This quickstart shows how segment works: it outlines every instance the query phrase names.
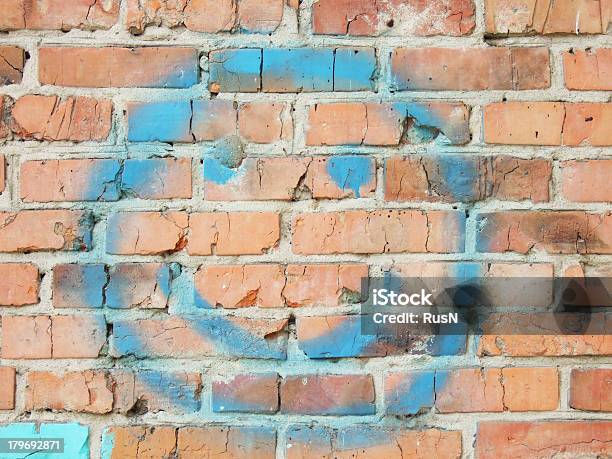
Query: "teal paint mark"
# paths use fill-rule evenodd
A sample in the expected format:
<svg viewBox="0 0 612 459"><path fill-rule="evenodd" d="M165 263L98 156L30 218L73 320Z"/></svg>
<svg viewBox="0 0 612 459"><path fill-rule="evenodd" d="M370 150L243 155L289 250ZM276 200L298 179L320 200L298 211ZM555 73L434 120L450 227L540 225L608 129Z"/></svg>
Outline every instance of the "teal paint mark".
<svg viewBox="0 0 612 459"><path fill-rule="evenodd" d="M210 82L209 86L218 85L220 92L257 92L261 85L260 71L262 60L262 53L261 49L229 49L211 52L209 59L209 68Z"/></svg>
<svg viewBox="0 0 612 459"><path fill-rule="evenodd" d="M113 450L115 445L115 433L109 429L105 429L103 433L102 439L101 450L101 459L111 459Z"/></svg>
<svg viewBox="0 0 612 459"><path fill-rule="evenodd" d="M204 179L221 185L225 184L231 180L237 175L236 171L226 166L220 161L212 157L205 157L203 165L203 175Z"/></svg>
<svg viewBox="0 0 612 459"><path fill-rule="evenodd" d="M161 159L127 159L124 164L124 169L122 175L122 188L125 192L132 193L142 199L149 199L158 194L160 190L164 187L165 174L167 173L167 164L165 160Z"/></svg>
<svg viewBox="0 0 612 459"><path fill-rule="evenodd" d="M172 101L140 103L131 107L128 114L128 140L138 142L149 142L153 141L168 142L192 142L193 139L190 132L190 123L192 112L190 100L184 100L182 101Z"/></svg>
<svg viewBox="0 0 612 459"><path fill-rule="evenodd" d="M296 92L333 91L333 73L334 59L333 50L322 48L286 48L282 49L263 49L262 88L264 92Z"/></svg>
<svg viewBox="0 0 612 459"><path fill-rule="evenodd" d="M1 426L0 427L0 438L23 438L40 439L59 438L64 439L64 453L58 453L37 452L33 453L18 453L14 454L2 453L1 459L23 459L27 458L40 459L89 459L89 443L88 445L89 432L87 427L76 423L43 423L38 426L34 423L15 423Z"/></svg>
<svg viewBox="0 0 612 459"><path fill-rule="evenodd" d="M119 199L119 192L116 179L120 170L120 165L119 161L113 160L107 160L101 159L93 162L89 165L86 179L87 185L83 190L83 194L81 195L79 200L88 201L115 201Z"/></svg>
<svg viewBox="0 0 612 459"><path fill-rule="evenodd" d="M399 415L411 415L419 413L423 409L431 408L435 402L434 391L434 371L420 371L418 372L410 372L407 380L394 389L387 402L387 413Z"/></svg>
<svg viewBox="0 0 612 459"><path fill-rule="evenodd" d="M338 157L331 157L327 163L327 172L341 190L351 189L356 197L360 197L360 191L361 187L367 185L371 180L374 173L373 163L369 158L361 156L342 156Z"/></svg>

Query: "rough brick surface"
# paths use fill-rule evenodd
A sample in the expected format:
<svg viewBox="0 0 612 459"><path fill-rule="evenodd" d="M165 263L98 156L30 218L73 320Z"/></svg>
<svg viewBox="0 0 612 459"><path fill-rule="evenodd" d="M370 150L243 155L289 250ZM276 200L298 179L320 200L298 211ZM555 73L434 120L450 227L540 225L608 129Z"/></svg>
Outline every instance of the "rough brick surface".
<svg viewBox="0 0 612 459"><path fill-rule="evenodd" d="M63 457L71 459L354 459L408 459L612 457L611 391L612 317L597 298L590 308L574 308L571 293L554 288L557 278L572 276L577 301L584 299L580 288L612 276L612 99L612 0L0 0L0 438L65 438ZM466 324L409 323L411 315L393 316L379 303L373 311L363 305L375 297L371 289L406 287L405 277L434 290L434 308L420 309L418 319L455 319L441 306L477 295L504 309L487 311L484 324L472 323L473 308L458 308Z"/></svg>

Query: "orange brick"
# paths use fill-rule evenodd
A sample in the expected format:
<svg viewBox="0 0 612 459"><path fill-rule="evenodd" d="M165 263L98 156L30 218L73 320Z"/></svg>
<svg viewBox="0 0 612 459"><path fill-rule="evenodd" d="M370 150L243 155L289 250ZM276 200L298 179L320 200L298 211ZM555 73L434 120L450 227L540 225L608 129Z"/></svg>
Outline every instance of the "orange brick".
<svg viewBox="0 0 612 459"><path fill-rule="evenodd" d="M0 266L0 279L2 279L0 286L0 305L5 306L20 306L38 303L39 299L38 293L40 281L38 267L32 264L2 263Z"/></svg>
<svg viewBox="0 0 612 459"><path fill-rule="evenodd" d="M0 369L0 410L10 410L14 409L15 403L16 376L16 372L15 368L2 366Z"/></svg>
<svg viewBox="0 0 612 459"><path fill-rule="evenodd" d="M96 99L88 97L69 97L62 99L56 96L27 95L16 100L12 112L12 129L15 135L24 139L55 141L99 141L106 140L110 132L111 126L112 104L110 100Z"/></svg>
<svg viewBox="0 0 612 459"><path fill-rule="evenodd" d="M558 409L559 405L559 376L556 368L502 368L502 384L504 388L503 403L505 409L511 411L552 411Z"/></svg>
<svg viewBox="0 0 612 459"><path fill-rule="evenodd" d="M51 250L74 250L84 251L91 249L91 232L93 224L91 214L85 211L71 210L24 210L16 213L0 212L0 252L31 252Z"/></svg>
<svg viewBox="0 0 612 459"><path fill-rule="evenodd" d="M48 359L52 357L52 344L51 321L49 317L45 316L4 316L2 319L2 357L6 359Z"/></svg>
<svg viewBox="0 0 612 459"><path fill-rule="evenodd" d="M435 405L438 411L443 413L464 412L478 412L485 411L499 412L504 410L503 400L502 369L486 368L479 369L440 370L436 372L436 392Z"/></svg>
<svg viewBox="0 0 612 459"><path fill-rule="evenodd" d="M25 63L25 53L23 49L11 46L0 46L0 85L19 84L22 80L23 70Z"/></svg>
<svg viewBox="0 0 612 459"><path fill-rule="evenodd" d="M399 90L490 90L510 89L519 90L548 88L550 84L549 52L547 48L511 48L496 47L492 48L398 48L393 51L391 59L392 84Z"/></svg>
<svg viewBox="0 0 612 459"><path fill-rule="evenodd" d="M39 0L33 3L26 0L8 0L7 4L3 4L3 14L0 18L0 31L24 29L33 29L38 30L49 29L66 31L77 28L86 30L109 29L117 22L119 14L119 0L73 0L69 2L62 0Z"/></svg>
<svg viewBox="0 0 612 459"><path fill-rule="evenodd" d="M612 454L612 422L590 421L560 421L556 422L479 422L476 436L476 458L481 459L510 459L514 458L529 459L537 459L559 457L605 457Z"/></svg>
<svg viewBox="0 0 612 459"><path fill-rule="evenodd" d="M107 253L131 255L138 254L145 255L169 253L181 250L185 246L189 217L185 212L123 212L112 214L108 219L107 226L106 247Z"/></svg>
<svg viewBox="0 0 612 459"><path fill-rule="evenodd" d="M572 50L563 53L563 60L565 84L568 89L579 90L612 90L612 48L600 48L592 50L591 49L583 50Z"/></svg>
<svg viewBox="0 0 612 459"><path fill-rule="evenodd" d="M612 201L612 188L609 186L610 176L612 176L612 160L573 160L561 162L561 174L562 192L565 199L576 202L607 202Z"/></svg>
<svg viewBox="0 0 612 459"><path fill-rule="evenodd" d="M291 113L291 109L287 104L273 103L252 102L241 105L238 112L238 126L240 134L243 138L249 142L258 143L271 143L281 140L290 140L293 136L293 129Z"/></svg>
<svg viewBox="0 0 612 459"><path fill-rule="evenodd" d="M147 427L141 426L112 426L104 433L113 439L109 459L119 459L143 456L153 458L161 458L170 456L176 451L177 435L177 431L176 427L164 426Z"/></svg>
<svg viewBox="0 0 612 459"><path fill-rule="evenodd" d="M550 335L491 335L481 337L478 347L478 354L488 356L515 356L519 357L540 356L612 356L612 337L607 335L564 336Z"/></svg>
<svg viewBox="0 0 612 459"><path fill-rule="evenodd" d="M82 47L74 48L65 47L57 48L46 47L39 50L39 79L42 84L62 86L103 88L108 87L158 87L183 88L197 84L199 68L197 49L191 48L167 47L127 48L86 48Z"/></svg>
<svg viewBox="0 0 612 459"><path fill-rule="evenodd" d="M59 375L48 372L29 372L26 377L25 406L27 411L38 410L47 410L102 414L111 412L113 405L113 395L111 382L106 372L92 370L80 372L71 372Z"/></svg>
<svg viewBox="0 0 612 459"><path fill-rule="evenodd" d="M380 253L422 252L445 253L464 251L464 215L459 213L434 211L429 212L410 210L378 210L369 212L365 211L356 211L300 214L294 219L292 248L295 254Z"/></svg>
<svg viewBox="0 0 612 459"><path fill-rule="evenodd" d="M612 411L612 370L608 369L575 369L571 371L570 388L570 407L580 410L609 412Z"/></svg>
<svg viewBox="0 0 612 459"><path fill-rule="evenodd" d="M53 358L97 358L100 354L103 347L106 343L106 323L103 315L72 315L70 316L55 316L51 317L52 325Z"/></svg>
<svg viewBox="0 0 612 459"><path fill-rule="evenodd" d="M264 253L277 245L280 238L280 220L278 214L270 212L217 212L213 213L194 213L190 215L190 228L191 234L187 250L190 255L255 255Z"/></svg>

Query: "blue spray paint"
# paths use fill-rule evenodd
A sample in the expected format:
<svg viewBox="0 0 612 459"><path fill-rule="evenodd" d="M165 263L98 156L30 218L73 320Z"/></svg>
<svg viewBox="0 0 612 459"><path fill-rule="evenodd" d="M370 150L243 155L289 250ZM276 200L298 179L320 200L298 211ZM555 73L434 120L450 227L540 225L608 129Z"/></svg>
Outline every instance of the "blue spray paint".
<svg viewBox="0 0 612 459"><path fill-rule="evenodd" d="M190 100L182 100L184 101L145 102L136 104L130 108L128 115L128 140L138 142L149 142L153 141L168 142L191 142L193 139L190 132L190 123L192 112Z"/></svg>
<svg viewBox="0 0 612 459"><path fill-rule="evenodd" d="M339 156L329 158L327 165L327 172L341 190L351 189L356 197L360 197L360 191L361 187L366 185L371 182L374 172L374 165L370 158L362 156Z"/></svg>
<svg viewBox="0 0 612 459"><path fill-rule="evenodd" d="M369 91L374 89L374 76L376 69L376 59L374 50L365 48L361 49L343 48L337 48L335 52L334 81L334 91Z"/></svg>

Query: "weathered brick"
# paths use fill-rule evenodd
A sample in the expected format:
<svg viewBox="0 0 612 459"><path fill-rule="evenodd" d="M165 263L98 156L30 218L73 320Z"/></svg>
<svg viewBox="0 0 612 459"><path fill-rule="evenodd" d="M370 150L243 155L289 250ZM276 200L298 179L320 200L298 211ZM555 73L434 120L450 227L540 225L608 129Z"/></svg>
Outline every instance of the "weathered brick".
<svg viewBox="0 0 612 459"><path fill-rule="evenodd" d="M40 410L64 411L102 414L112 412L113 396L111 381L105 372L97 370L88 370L90 371L64 373L60 375L44 371L29 372L26 377L25 407L27 411Z"/></svg>
<svg viewBox="0 0 612 459"><path fill-rule="evenodd" d="M533 459L550 458L561 455L569 457L603 457L612 454L612 422L598 421L550 421L548 422L479 422L476 436L476 457L480 459L487 459L498 458L502 459L518 458Z"/></svg>
<svg viewBox="0 0 612 459"><path fill-rule="evenodd" d="M23 75L23 71L26 59L24 50L20 48L12 46L0 46L0 86L4 85L17 84L21 83Z"/></svg>
<svg viewBox="0 0 612 459"><path fill-rule="evenodd" d="M544 89L550 86L549 52L547 48L511 48L496 47L486 48L398 48L393 51L391 59L392 84L396 90L510 90Z"/></svg>
<svg viewBox="0 0 612 459"><path fill-rule="evenodd" d="M380 103L364 103L353 102L349 103L318 104L309 108L308 123L306 129L306 143L313 146L324 145L356 145L379 146L396 146L402 143L419 143L428 142L441 135L445 136L452 144L463 144L468 142L471 136L468 123L469 119L469 109L462 104L440 102L412 103L397 102L392 104Z"/></svg>
<svg viewBox="0 0 612 459"><path fill-rule="evenodd" d="M280 221L278 213L268 212L216 212L212 213L194 213L190 215L190 228L191 234L187 248L190 255L255 255L264 253L277 245L280 237ZM248 234L248 239L244 236Z"/></svg>
<svg viewBox="0 0 612 459"><path fill-rule="evenodd" d="M280 388L281 398L281 412L287 414L336 415L367 415L375 413L375 394L372 376L368 375L312 375L287 376L283 380Z"/></svg>
<svg viewBox="0 0 612 459"><path fill-rule="evenodd" d="M115 309L141 308L146 309L165 309L168 305L170 294L172 275L170 266L162 263L121 263L111 267L108 271L108 282L105 287L105 306Z"/></svg>
<svg viewBox="0 0 612 459"><path fill-rule="evenodd" d="M484 138L486 143L499 144L526 145L558 145L577 146L582 145L603 146L612 145L612 136L607 127L612 121L612 104L606 103L574 103L552 102L505 102L486 105L484 109Z"/></svg>
<svg viewBox="0 0 612 459"><path fill-rule="evenodd" d="M1 366L0 369L0 410L10 410L14 409L15 403L16 377L16 369L12 367Z"/></svg>
<svg viewBox="0 0 612 459"><path fill-rule="evenodd" d="M6 161L4 155L0 155L0 195L5 191L6 187ZM0 121L0 139L2 136L2 121ZM0 98L0 114L2 111L2 98Z"/></svg>
<svg viewBox="0 0 612 459"><path fill-rule="evenodd" d="M295 219L293 226L293 241L292 246L294 253L303 254L367 253L377 253L428 252L439 253L462 252L464 247L464 214L456 212L401 210L379 210L375 211L355 211L299 214Z"/></svg>
<svg viewBox="0 0 612 459"><path fill-rule="evenodd" d="M296 328L299 348L311 359L317 359L359 357L382 357L390 355L418 354L441 355L458 355L466 352L466 335L424 335L412 336L405 333L368 335L362 333L362 317L358 315L330 315L324 316L300 317L296 318Z"/></svg>
<svg viewBox="0 0 612 459"><path fill-rule="evenodd" d="M8 0L0 20L0 31L8 31L22 29L28 29L41 30L46 29L68 31L72 29L82 29L86 30L109 29L117 22L119 15L119 0L75 0L68 2L61 0L40 0L33 2L26 0Z"/></svg>
<svg viewBox="0 0 612 459"><path fill-rule="evenodd" d="M111 126L112 104L110 100L93 98L81 96L61 98L57 96L27 95L16 100L11 112L12 118L11 128L16 136L25 139L52 141L70 141L77 142L106 140L110 132Z"/></svg>
<svg viewBox="0 0 612 459"><path fill-rule="evenodd" d="M195 305L202 308L213 308L217 307L230 308L237 308L257 306L262 307L280 307L284 306L283 290L285 286L285 276L283 267L275 264L260 265L202 266L196 273L194 281L195 285Z"/></svg>
<svg viewBox="0 0 612 459"><path fill-rule="evenodd" d="M575 369L571 371L570 388L570 398L569 403L570 407L580 410L609 412L612 411L612 370L608 369Z"/></svg>
<svg viewBox="0 0 612 459"><path fill-rule="evenodd" d="M39 290L40 278L37 266L29 263L0 263L0 279L2 279L0 286L0 306L21 306L39 303Z"/></svg>
<svg viewBox="0 0 612 459"><path fill-rule="evenodd" d="M105 271L105 266L101 264L63 264L54 266L53 271L53 304L55 308L102 308L104 299L103 290L107 282L107 275Z"/></svg>
<svg viewBox="0 0 612 459"><path fill-rule="evenodd" d="M153 458L158 458L167 457L176 451L177 435L177 428L169 426L157 426L153 427L139 426L112 426L104 430L102 439L103 459L109 459L136 458L143 456Z"/></svg>
<svg viewBox="0 0 612 459"><path fill-rule="evenodd" d="M304 185L311 193L313 198L326 198L337 199L349 197L370 197L374 195L376 188L376 163L374 159L362 155L346 156L335 155L328 157L316 157L309 163Z"/></svg>
<svg viewBox="0 0 612 459"><path fill-rule="evenodd" d="M612 201L612 190L609 186L609 178L612 173L612 160L573 160L561 162L561 174L562 192L565 199L576 202L607 202Z"/></svg>
<svg viewBox="0 0 612 459"><path fill-rule="evenodd" d="M136 142L149 142L153 141L170 142L184 142L189 143L206 140L217 140L236 133L237 114L234 105L231 101L217 99L209 100L196 99L192 101L188 100L163 101L159 102L129 102L127 106L128 140Z"/></svg>
<svg viewBox="0 0 612 459"><path fill-rule="evenodd" d="M109 216L107 223L106 246L107 253L130 255L138 254L145 255L169 253L181 250L185 246L189 217L185 212L129 212L115 213Z"/></svg>
<svg viewBox="0 0 612 459"><path fill-rule="evenodd" d="M277 373L264 373L260 374L250 374L238 375L228 380L220 381L214 381L212 387L212 411L217 412L273 413L277 411L279 407L279 377Z"/></svg>
<svg viewBox="0 0 612 459"><path fill-rule="evenodd" d="M246 32L261 33L270 33L276 30L282 21L284 4L284 0L266 0L262 1L244 0L237 1L233 0L178 0L170 3L166 2L162 3L155 0L129 0L127 4L127 26L132 34L142 34L147 26L161 26L170 28L184 26L190 31L211 33L228 32L238 29Z"/></svg>
<svg viewBox="0 0 612 459"><path fill-rule="evenodd" d="M39 79L41 83L59 86L86 87L154 87L185 88L197 84L199 71L197 50L193 48L150 47L142 48L86 48L51 47L39 49Z"/></svg>
<svg viewBox="0 0 612 459"><path fill-rule="evenodd" d="M428 411L434 406L435 400L435 371L413 371L409 372L395 372L387 374L384 379L384 391L385 413L393 415L412 415Z"/></svg>
<svg viewBox="0 0 612 459"><path fill-rule="evenodd" d="M317 425L312 426L298 425L290 427L287 433L286 454L287 459L306 459L315 457L344 458L358 457L377 458L396 458L408 454L415 459L422 459L435 457L441 459L459 459L462 454L461 435L460 431L449 431L433 429L421 430L412 430L397 428L387 428L371 425L362 425L335 430Z"/></svg>
<svg viewBox="0 0 612 459"><path fill-rule="evenodd" d="M376 70L376 56L373 48L276 48L246 49L228 49L212 51L209 56L210 74L209 87L212 92L272 92L276 93L338 91L364 91L373 89L373 77Z"/></svg>
<svg viewBox="0 0 612 459"><path fill-rule="evenodd" d="M6 359L35 359L52 358L51 319L47 316L2 316L2 357Z"/></svg>
<svg viewBox="0 0 612 459"><path fill-rule="evenodd" d="M516 252L521 253L540 252L566 254L575 253L599 253L603 254L612 253L612 241L610 229L612 222L612 213L599 214L576 211L512 211L504 212L483 213L477 216L477 228L476 247L479 252Z"/></svg>
<svg viewBox="0 0 612 459"><path fill-rule="evenodd" d="M574 336L558 335L501 335L489 334L481 338L478 345L478 354L489 356L515 356L519 357L542 356L612 356L612 337L603 334L597 335Z"/></svg>
<svg viewBox="0 0 612 459"><path fill-rule="evenodd" d="M572 50L563 53L563 69L566 88L576 90L612 90L612 48L598 48L600 49Z"/></svg>
<svg viewBox="0 0 612 459"><path fill-rule="evenodd" d="M535 202L549 201L549 187L552 169L552 162L542 159L524 159L501 155L493 157L478 157L467 155L457 155L445 154L436 156L428 155L424 156L416 155L389 158L385 162L385 199L389 201L413 201L470 202L491 198L503 200L531 200Z"/></svg>
<svg viewBox="0 0 612 459"><path fill-rule="evenodd" d="M242 138L249 142L265 144L266 143L273 143L280 140L290 140L293 136L293 122L291 113L292 109L289 105L280 103L254 102L241 104L238 111L238 128Z"/></svg>
<svg viewBox="0 0 612 459"><path fill-rule="evenodd" d="M318 34L366 36L375 36L384 34L406 36L430 36L439 35L460 36L470 34L475 26L475 8L472 0L436 0L424 3L412 0L360 0L356 1L348 0L317 0L312 7L313 33Z"/></svg>
<svg viewBox="0 0 612 459"><path fill-rule="evenodd" d="M69 316L6 316L2 318L3 328L3 338L2 354L4 358L25 359L76 358L94 358L98 357L106 341L106 323L104 317L100 315L85 315L79 316L71 315Z"/></svg>
<svg viewBox="0 0 612 459"><path fill-rule="evenodd" d="M193 427L184 427L179 429L177 449L181 458L190 459L196 459L208 456L212 457L225 455L229 458L272 459L276 458L276 431L268 427L256 427L220 426Z"/></svg>
<svg viewBox="0 0 612 459"><path fill-rule="evenodd" d="M113 201L119 199L120 185L116 182L120 172L120 161L109 159L69 159L65 160L52 160L30 161L21 164L21 199L28 202L75 201Z"/></svg>
<svg viewBox="0 0 612 459"><path fill-rule="evenodd" d="M114 322L113 333L111 341L111 355L116 357L132 355L138 358L167 357L188 358L210 356L238 357L268 359L286 359L287 334L286 330L287 320L252 319L233 317L191 318L174 316L165 320L142 319L133 321L125 320Z"/></svg>
<svg viewBox="0 0 612 459"><path fill-rule="evenodd" d="M486 20L486 33L491 34L555 34L559 33L574 34L591 34L606 33L612 17L610 9L600 6L600 1L584 0L573 0L565 2L526 0L485 0Z"/></svg>
<svg viewBox="0 0 612 459"><path fill-rule="evenodd" d="M286 283L283 290L283 296L287 305L291 307L314 306L336 306L345 303L355 303L360 301L362 296L362 278L368 277L368 267L364 264L312 264L308 265L288 265L286 271Z"/></svg>
<svg viewBox="0 0 612 459"><path fill-rule="evenodd" d="M512 411L552 411L558 409L559 405L559 376L556 368L526 368L517 367L515 368L504 368L501 370L502 380L502 385L504 389L503 398L503 405L505 410Z"/></svg>
<svg viewBox="0 0 612 459"><path fill-rule="evenodd" d="M51 250L60 250L83 251L91 249L91 232L93 224L90 212L75 210L25 210L14 213L8 212L0 212L0 252L31 252Z"/></svg>
<svg viewBox="0 0 612 459"><path fill-rule="evenodd" d="M121 190L124 195L141 199L169 199L192 198L192 185L191 158L154 158L152 159L128 159L124 161L121 177Z"/></svg>

